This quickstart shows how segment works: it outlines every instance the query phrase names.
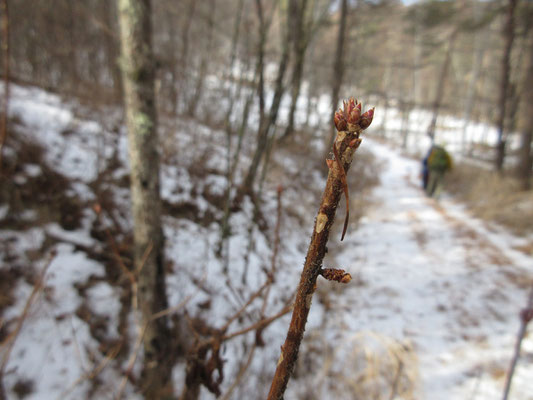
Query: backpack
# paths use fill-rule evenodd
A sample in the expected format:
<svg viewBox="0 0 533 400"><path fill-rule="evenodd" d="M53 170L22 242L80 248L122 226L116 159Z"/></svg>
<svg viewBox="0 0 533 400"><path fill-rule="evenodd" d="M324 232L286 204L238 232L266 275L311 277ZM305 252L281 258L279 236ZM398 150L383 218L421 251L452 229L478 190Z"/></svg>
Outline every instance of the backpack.
<svg viewBox="0 0 533 400"><path fill-rule="evenodd" d="M433 170L446 171L452 167L452 161L450 156L446 150L441 146L434 145L432 149L430 154L428 158L428 167Z"/></svg>

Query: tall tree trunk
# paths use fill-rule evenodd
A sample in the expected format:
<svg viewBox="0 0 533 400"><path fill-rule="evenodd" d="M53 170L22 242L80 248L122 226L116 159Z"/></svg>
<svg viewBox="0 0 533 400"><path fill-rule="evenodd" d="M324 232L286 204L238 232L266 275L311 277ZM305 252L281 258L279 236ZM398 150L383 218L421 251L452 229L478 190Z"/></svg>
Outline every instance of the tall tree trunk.
<svg viewBox="0 0 533 400"><path fill-rule="evenodd" d="M197 107L203 93L207 71L208 62L211 56L213 39L214 22L215 4L215 0L210 0L208 17L207 38L207 42L205 54L202 57L200 65L195 89L188 108L188 116L195 117ZM208 115L205 117L209 117L209 113Z"/></svg>
<svg viewBox="0 0 533 400"><path fill-rule="evenodd" d="M499 98L498 113L496 124L498 132L498 139L496 151L495 166L496 170L500 172L502 171L505 157L505 146L506 144L504 128L510 76L510 58L515 36L514 27L515 10L518 2L518 0L509 0L505 22L503 30L503 35L505 42L504 51L501 62L501 69Z"/></svg>
<svg viewBox="0 0 533 400"><path fill-rule="evenodd" d="M242 89L242 85L244 78L244 71L241 75L236 89L233 89L234 85L233 72L237 56L237 52L240 34L241 21L244 8L244 0L239 0L237 7L237 12L235 18L234 27L232 37L232 42L229 63L226 72L225 81L222 85L228 87L228 92L229 102L225 117L225 130L229 141L233 130L232 128L231 119L236 99L239 98ZM228 148L228 154L231 154L230 143L229 142ZM245 63L249 66L248 57L246 57Z"/></svg>
<svg viewBox="0 0 533 400"><path fill-rule="evenodd" d="M527 190L531 189L531 184L533 161L532 143L533 133L533 90L530 89L533 87L533 38L531 41L530 56L526 79L525 87L529 89L525 91L526 109L528 113L527 121L521 136L521 141L519 167L519 178L523 189Z"/></svg>
<svg viewBox="0 0 533 400"><path fill-rule="evenodd" d="M274 95L268 116L266 116L265 108L264 87L264 65L263 61L264 53L264 41L266 37L266 30L263 26L259 47L259 62L258 66L259 76L259 85L258 90L260 109L260 121L258 131L258 138L255 152L247 174L239 192L238 201L244 193L253 193L253 187L260 163L267 148L269 134L277 119L279 108L284 91L283 82L289 59L289 39L283 40L282 48L282 52L278 68ZM262 12L261 0L256 0L259 18L264 18L260 16Z"/></svg>
<svg viewBox="0 0 533 400"><path fill-rule="evenodd" d="M156 98L157 96L160 109L169 112L171 116L176 116L177 110L177 101L178 91L177 87L178 81L178 54L179 48L176 21L178 12L173 6L173 4L166 4L167 9L164 18L164 28L168 35L168 40L165 41L163 51L167 56L161 60L162 64L159 72L156 76L156 81L160 81L161 87L156 83Z"/></svg>
<svg viewBox="0 0 533 400"><path fill-rule="evenodd" d="M220 224L220 240L218 244L216 253L219 257L223 256L224 263L223 272L226 273L229 267L229 244L227 239L230 235L230 226L229 221L231 214L230 204L231 202L231 190L233 189L234 165L236 169L240 153L244 131L244 127L239 133L237 147L235 154L236 159L234 163L232 161L232 149L231 142L234 131L231 119L233 112L235 101L240 98L243 84L246 79L246 73L250 67L249 57L245 57L244 67L241 65L241 75L237 84L237 88L233 90L233 69L237 55L237 49L239 41L241 22L244 6L244 0L239 0L235 17L235 21L231 43L231 50L229 64L226 73L226 82L229 98L229 102L224 121L224 129L226 133L226 172L227 184L224 196L224 216ZM254 92L250 90L251 94L246 97L244 108L245 111L249 109L251 101ZM248 49L248 43L247 36L245 36L245 45ZM246 117L246 125L248 116L243 117L243 127Z"/></svg>
<svg viewBox="0 0 533 400"><path fill-rule="evenodd" d="M105 34L107 35L105 42L106 56L108 67L109 67L113 82L113 93L116 101L121 103L123 96L123 90L119 60L120 47L118 41L116 26L116 17L117 11L115 1L107 5L104 2L102 13L104 14L106 26L111 30Z"/></svg>
<svg viewBox="0 0 533 400"><path fill-rule="evenodd" d="M462 151L465 156L468 152L468 128L476 100L476 93L482 68L486 47L485 49L486 43L485 35L478 39L479 34L476 34L475 43L477 44L475 52L472 75L468 83L467 93L465 102L463 118L464 121L462 129Z"/></svg>
<svg viewBox="0 0 533 400"><path fill-rule="evenodd" d="M7 137L8 119L8 114L10 90L9 79L10 81L10 48L9 44L10 42L9 15L8 0L2 0L0 5L1 15L1 27L2 43L1 48L4 65L3 71L4 77L4 93L2 105L2 114L0 122L0 172L2 172L3 166L3 147ZM4 390L0 390L0 394L2 394Z"/></svg>
<svg viewBox="0 0 533 400"><path fill-rule="evenodd" d="M190 32L196 8L197 0L189 0L189 6L187 12L187 17L183 25L181 33L182 44L180 56L178 61L179 65L178 69L179 79L179 83L177 97L175 102L177 110L179 108L180 100L179 96L181 95L183 99L187 99L188 95L188 77L189 55L189 40Z"/></svg>
<svg viewBox="0 0 533 400"><path fill-rule="evenodd" d="M291 82L291 103L289 111L287 126L281 138L286 138L292 134L294 129L294 119L297 105L297 101L300 94L305 58L310 32L305 27L305 16L307 5L307 0L303 0L299 2L296 0L291 0L290 4L291 12L291 21L293 18L295 23L289 25L289 29L293 29L292 39L294 59Z"/></svg>
<svg viewBox="0 0 533 400"><path fill-rule="evenodd" d="M448 74L448 70L450 65L455 43L459 31L456 27L451 34L448 41L445 59L442 65L436 93L432 108L432 118L429 126L427 132L427 134L433 142L435 135L435 130L439 112L442 102L444 96L444 92L446 80Z"/></svg>
<svg viewBox="0 0 533 400"><path fill-rule="evenodd" d="M400 100L400 109L402 116L401 128L402 138L402 148L407 149L410 130L409 127L410 126L409 122L412 105L411 101Z"/></svg>
<svg viewBox="0 0 533 400"><path fill-rule="evenodd" d="M326 158L328 158L331 145L335 136L335 131L333 121L339 99L339 95L344 73L344 61L343 61L345 37L346 25L346 21L348 10L348 0L342 0L341 6L339 26L337 38L337 42L332 79L331 114L328 123L331 126L329 135L325 144Z"/></svg>
<svg viewBox="0 0 533 400"><path fill-rule="evenodd" d="M66 65L67 73L68 77L64 76L68 82L68 92L75 95L80 94L79 87L80 79L78 75L77 58L78 52L81 50L77 39L76 22L78 18L74 10L75 4L72 2L67 2L68 12L68 16L65 28L69 43L69 47L64 56L64 61Z"/></svg>
<svg viewBox="0 0 533 400"><path fill-rule="evenodd" d="M383 136L383 137L387 137L387 123L389 107L389 92L391 88L391 80L393 66L392 65L393 60L391 59L386 63L383 81L383 85L382 90L384 103L383 110L383 117L381 125L379 130ZM387 32L387 45L389 45L389 40L388 40L390 33ZM388 49L392 50L387 46Z"/></svg>
<svg viewBox="0 0 533 400"><path fill-rule="evenodd" d="M134 229L134 263L135 271L138 275L138 302L142 323L146 328L144 335L144 364L142 374L143 392L148 399L160 398L170 381L171 365L168 348L169 338L164 317L154 320L151 316L167 307L164 274L164 241L161 222L158 140L155 104L154 79L155 72L152 48L151 0L118 0L122 60L122 73L124 85L126 121L128 130L129 154L131 173L131 192Z"/></svg>

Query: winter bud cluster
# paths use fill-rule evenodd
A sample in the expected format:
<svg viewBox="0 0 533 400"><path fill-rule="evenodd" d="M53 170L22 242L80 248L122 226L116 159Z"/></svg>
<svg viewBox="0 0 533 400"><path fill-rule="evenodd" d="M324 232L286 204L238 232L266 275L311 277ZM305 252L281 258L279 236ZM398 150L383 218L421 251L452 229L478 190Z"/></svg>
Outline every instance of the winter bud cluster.
<svg viewBox="0 0 533 400"><path fill-rule="evenodd" d="M374 108L370 109L362 114L362 105L352 97L347 101L343 101L343 109L339 109L334 116L334 121L337 131L347 131L354 132L358 130L357 127L363 130L369 127L372 121L374 113Z"/></svg>

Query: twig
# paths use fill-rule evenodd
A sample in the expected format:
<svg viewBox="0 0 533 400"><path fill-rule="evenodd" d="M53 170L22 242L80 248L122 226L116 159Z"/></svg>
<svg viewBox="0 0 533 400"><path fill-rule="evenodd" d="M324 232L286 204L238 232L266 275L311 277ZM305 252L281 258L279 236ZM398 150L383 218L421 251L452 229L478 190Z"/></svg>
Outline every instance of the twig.
<svg viewBox="0 0 533 400"><path fill-rule="evenodd" d="M263 329L274 321L288 313L289 313L292 308L290 305L286 305L285 307L276 314L270 317L261 319L261 320L248 327L232 333L223 336L221 341L225 341L230 340L245 333L259 329Z"/></svg>
<svg viewBox="0 0 533 400"><path fill-rule="evenodd" d="M108 243L112 250L113 255L116 259L117 263L122 271L126 276L132 285L135 283L136 279L134 274L124 263L121 257L117 246L112 234L106 226L104 229ZM99 218L100 218L102 212L102 208L100 203L96 203L93 207L93 209ZM143 261L145 258L143 255ZM107 214L110 215L110 213Z"/></svg>
<svg viewBox="0 0 533 400"><path fill-rule="evenodd" d="M527 327L529 323L533 317L533 286L530 291L527 304L527 308L523 310L520 314L521 322L515 346L514 353L507 375L506 380L503 397L503 400L507 400L510 390L512 381L514 374L520 355L521 345L526 333Z"/></svg>
<svg viewBox="0 0 533 400"><path fill-rule="evenodd" d="M186 305L194 296L194 294L188 296L181 302L176 306L166 309L152 315L152 317L148 320L139 328L138 333L133 350L128 361L124 376L119 386L119 389L115 399L119 399L122 398L123 392L129 377L130 377L141 346L143 342L145 332L149 323L157 319L175 312L186 306Z"/></svg>
<svg viewBox="0 0 533 400"><path fill-rule="evenodd" d="M276 225L274 231L274 239L272 256L271 261L271 268L268 274L266 283L255 293L258 295L266 288L260 313L261 321L265 320L264 316L271 288L275 278L277 260L279 249L280 238L281 216L282 206L281 197L282 199L283 186L279 185L277 189L277 216ZM259 326L256 330L256 336L254 340L246 362L240 368L236 378L222 398L222 400L228 400L235 389L240 383L244 377L254 357L256 348L261 340L260 335L266 325L260 323ZM230 322L236 318L240 313L238 312L228 321L223 329L226 330ZM248 301L243 307L243 311L252 301ZM290 309L290 306L286 305L287 313ZM255 298L257 296L251 296L251 300Z"/></svg>
<svg viewBox="0 0 533 400"><path fill-rule="evenodd" d="M110 361L114 360L118 354L122 346L122 342L116 345L95 368L91 371L82 375L64 392L61 395L58 399L63 399L67 397L80 383L86 380L91 380L101 373L101 371L108 365Z"/></svg>
<svg viewBox="0 0 533 400"><path fill-rule="evenodd" d="M239 385L250 365L253 359L253 358L257 344L255 340L250 351L247 359L240 369L235 380L232 384L228 389L224 396L221 397L221 400L228 400L235 389Z"/></svg>
<svg viewBox="0 0 533 400"><path fill-rule="evenodd" d="M274 232L274 243L272 256L271 263L271 271L270 271L272 279L274 278L276 270L277 259L279 251L280 237L281 220L282 214L282 194L284 189L282 185L279 185L277 189L277 213L276 224Z"/></svg>
<svg viewBox="0 0 533 400"><path fill-rule="evenodd" d="M225 332L231 323L240 316L253 301L260 296L264 289L266 288L270 285L271 281L267 280L257 291L253 293L245 304L227 320L226 324L220 330Z"/></svg>
<svg viewBox="0 0 533 400"><path fill-rule="evenodd" d="M282 212L282 201L283 186L279 185L277 189L277 215L276 224L274 232L274 240L272 256L271 261L271 268L269 272L268 281L273 283L276 275L277 265L277 259L279 251L280 237L281 220ZM265 313L266 307L268 303L268 299L270 292L271 285L269 285L266 290L260 314L263 319Z"/></svg>
<svg viewBox="0 0 533 400"><path fill-rule="evenodd" d="M138 333L134 347L127 364L127 367L122 380L117 394L115 398L118 400L122 398L122 395L129 377L132 373L133 367L137 358L139 350L142 344L144 336L148 323L147 321L141 328Z"/></svg>
<svg viewBox="0 0 533 400"><path fill-rule="evenodd" d="M350 167L354 153L361 143L360 133L369 126L372 120L374 111L372 109L361 115L361 105L351 98L348 102L344 102L344 110L336 111L334 120L338 133L333 145L338 153L336 157L341 163L328 160L329 172L325 189L316 219L311 240L296 295L292 317L285 342L282 347L280 356L267 400L278 400L282 399L291 375L294 369L308 316L314 291L316 287L316 281L322 266L322 262L327 251L326 247L338 204L344 188L343 175Z"/></svg>
<svg viewBox="0 0 533 400"><path fill-rule="evenodd" d="M10 354L19 335L23 325L29 314L31 308L37 295L42 290L45 275L57 252L53 251L43 269L41 272L37 281L34 285L32 292L26 302L23 310L18 319L17 324L14 330L4 342L3 345L8 346L4 354L0 368L0 380L2 380L4 375L5 369L9 360Z"/></svg>

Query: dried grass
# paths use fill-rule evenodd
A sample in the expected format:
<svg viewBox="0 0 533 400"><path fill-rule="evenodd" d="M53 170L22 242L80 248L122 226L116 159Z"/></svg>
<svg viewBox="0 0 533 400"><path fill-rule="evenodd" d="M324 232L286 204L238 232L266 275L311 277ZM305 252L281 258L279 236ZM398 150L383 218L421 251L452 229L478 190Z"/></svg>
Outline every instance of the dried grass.
<svg viewBox="0 0 533 400"><path fill-rule="evenodd" d="M502 225L518 235L525 235L533 233L533 191L522 191L518 181L509 176L501 176L495 172L463 163L457 164L453 170L447 177L446 188L467 205L474 215L484 220Z"/></svg>
<svg viewBox="0 0 533 400"><path fill-rule="evenodd" d="M321 393L328 398L343 399L363 399L384 400L397 399L410 400L416 398L416 392L419 380L419 372L418 359L412 345L409 341L399 341L393 338L371 331L364 331L357 333L345 340L327 343L319 333L310 336L306 343L306 350L299 361L298 372L307 371L305 375L301 376L305 389L300 398L320 398ZM318 367L309 369L310 365L318 365Z"/></svg>

